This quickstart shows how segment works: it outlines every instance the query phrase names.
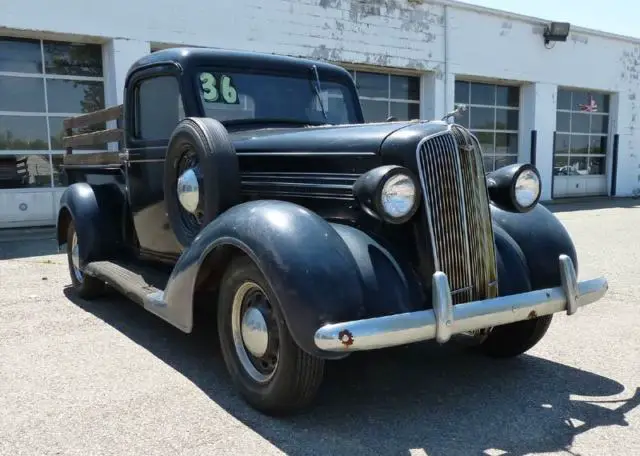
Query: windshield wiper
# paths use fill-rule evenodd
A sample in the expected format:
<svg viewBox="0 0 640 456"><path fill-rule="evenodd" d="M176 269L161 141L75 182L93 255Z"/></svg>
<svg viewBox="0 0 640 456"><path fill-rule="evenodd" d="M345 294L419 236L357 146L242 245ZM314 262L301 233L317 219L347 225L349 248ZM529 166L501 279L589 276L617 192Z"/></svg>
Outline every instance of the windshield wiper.
<svg viewBox="0 0 640 456"><path fill-rule="evenodd" d="M319 102L322 112L325 121L328 121L327 114L321 96L321 85L319 76L316 65L314 65L311 67L315 77L315 81L314 90Z"/></svg>

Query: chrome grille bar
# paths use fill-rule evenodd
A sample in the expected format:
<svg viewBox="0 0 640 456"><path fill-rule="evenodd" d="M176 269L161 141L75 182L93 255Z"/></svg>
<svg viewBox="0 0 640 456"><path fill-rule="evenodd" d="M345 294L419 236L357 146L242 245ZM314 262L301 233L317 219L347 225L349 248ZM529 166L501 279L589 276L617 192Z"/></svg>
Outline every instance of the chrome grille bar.
<svg viewBox="0 0 640 456"><path fill-rule="evenodd" d="M420 177L425 197L425 205L430 232L435 268L448 275L454 304L497 296L497 276L495 252L488 197L480 147L464 130L452 125L448 131L426 138L418 145L417 156Z"/></svg>

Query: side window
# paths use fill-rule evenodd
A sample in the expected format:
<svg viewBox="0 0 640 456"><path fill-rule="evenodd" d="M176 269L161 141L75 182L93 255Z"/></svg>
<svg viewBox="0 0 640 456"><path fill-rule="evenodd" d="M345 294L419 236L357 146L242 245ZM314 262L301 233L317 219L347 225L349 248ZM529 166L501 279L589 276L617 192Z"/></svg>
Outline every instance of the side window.
<svg viewBox="0 0 640 456"><path fill-rule="evenodd" d="M147 140L155 140L168 139L178 122L184 117L184 113L177 79L172 76L157 76L142 81L137 87L136 114L136 127L135 136L140 139Z"/></svg>

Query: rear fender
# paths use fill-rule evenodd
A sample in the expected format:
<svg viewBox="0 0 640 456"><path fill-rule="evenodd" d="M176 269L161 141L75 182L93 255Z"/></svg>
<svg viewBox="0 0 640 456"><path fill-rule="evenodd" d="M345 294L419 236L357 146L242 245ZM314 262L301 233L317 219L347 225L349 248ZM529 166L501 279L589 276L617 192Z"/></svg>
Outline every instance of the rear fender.
<svg viewBox="0 0 640 456"><path fill-rule="evenodd" d="M420 303L418 295L404 271L385 249L361 231L344 225L332 224L305 208L289 202L262 200L244 203L233 207L206 226L180 257L168 282L163 298L166 318L177 326L188 332L193 328L193 296L198 273L205 260L223 263L223 255L214 255L225 247L232 246L248 255L262 272L280 302L286 322L294 340L302 349L316 356L327 358L337 358L345 355L325 352L316 348L313 339L316 330L325 323L364 318L370 316L409 310L412 302L416 307Z"/></svg>
<svg viewBox="0 0 640 456"><path fill-rule="evenodd" d="M90 261L108 258L122 243L121 227L122 211L122 197L119 193L115 195L112 187L94 186L82 182L71 185L62 193L56 227L58 246L61 246L67 242L67 231L70 221L74 222L79 244L80 265L83 266Z"/></svg>

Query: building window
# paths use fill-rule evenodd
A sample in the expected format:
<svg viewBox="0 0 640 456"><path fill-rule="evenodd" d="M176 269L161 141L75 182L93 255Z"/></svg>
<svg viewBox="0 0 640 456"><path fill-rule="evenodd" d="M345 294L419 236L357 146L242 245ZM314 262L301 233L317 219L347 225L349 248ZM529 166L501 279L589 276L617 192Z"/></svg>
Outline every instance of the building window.
<svg viewBox="0 0 640 456"><path fill-rule="evenodd" d="M483 149L485 171L488 172L510 164L516 163L518 159L520 87L512 86L462 81L455 81L455 103L468 105L468 110L456 122L472 131L477 137Z"/></svg>
<svg viewBox="0 0 640 456"><path fill-rule="evenodd" d="M556 130L554 154L554 175L606 175L606 158L608 143L610 95L582 90L559 89L557 97Z"/></svg>
<svg viewBox="0 0 640 456"><path fill-rule="evenodd" d="M390 117L395 117L399 120L419 119L420 115L420 78L416 76L410 76L382 73L374 73L355 70L351 70L350 72L355 81L357 87L365 121L370 122L380 122L385 121Z"/></svg>
<svg viewBox="0 0 640 456"><path fill-rule="evenodd" d="M104 108L104 84L102 62L102 49L100 45L5 37L0 37L0 188L56 187L61 185L58 172L64 151L62 144L63 130L63 120L68 117L90 112ZM107 128L103 125L92 130ZM99 151L107 147L98 145Z"/></svg>

